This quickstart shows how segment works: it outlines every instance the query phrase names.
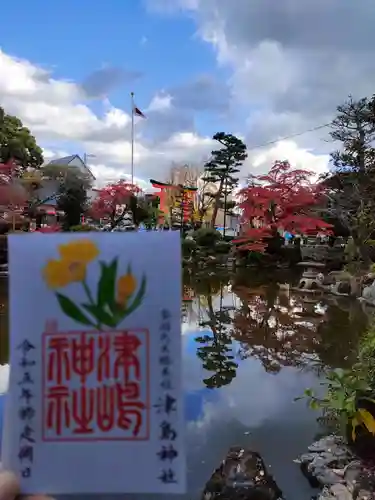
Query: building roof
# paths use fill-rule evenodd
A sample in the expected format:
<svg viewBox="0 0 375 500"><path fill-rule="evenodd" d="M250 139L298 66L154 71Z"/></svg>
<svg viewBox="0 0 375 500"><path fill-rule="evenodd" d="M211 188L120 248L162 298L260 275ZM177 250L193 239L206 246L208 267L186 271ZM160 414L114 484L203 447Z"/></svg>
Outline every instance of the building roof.
<svg viewBox="0 0 375 500"><path fill-rule="evenodd" d="M64 165L69 166L72 161L77 158L79 159L83 166L88 172L94 181L96 179L90 168L88 166L81 158L78 154L73 154L75 155L70 155L65 157L59 158L50 161L45 165L58 165L62 166Z"/></svg>
<svg viewBox="0 0 375 500"><path fill-rule="evenodd" d="M73 159L77 158L76 157L80 158L79 155L70 155L65 157L59 158L57 158L48 162L48 165L69 165ZM84 162L81 159L82 163Z"/></svg>

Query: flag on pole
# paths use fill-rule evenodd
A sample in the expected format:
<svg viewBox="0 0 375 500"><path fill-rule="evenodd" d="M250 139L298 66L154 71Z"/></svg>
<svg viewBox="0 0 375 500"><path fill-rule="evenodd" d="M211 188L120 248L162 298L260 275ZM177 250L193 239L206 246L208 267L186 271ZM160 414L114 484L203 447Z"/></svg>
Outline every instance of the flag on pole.
<svg viewBox="0 0 375 500"><path fill-rule="evenodd" d="M134 106L133 111L135 116L139 116L143 118L147 118L146 117L144 114L138 107Z"/></svg>
<svg viewBox="0 0 375 500"><path fill-rule="evenodd" d="M144 118L147 118L144 114L139 108L135 106L134 99L134 92L131 92L131 106L132 110L131 119L131 183L133 186L134 182L134 129L134 117L137 116Z"/></svg>

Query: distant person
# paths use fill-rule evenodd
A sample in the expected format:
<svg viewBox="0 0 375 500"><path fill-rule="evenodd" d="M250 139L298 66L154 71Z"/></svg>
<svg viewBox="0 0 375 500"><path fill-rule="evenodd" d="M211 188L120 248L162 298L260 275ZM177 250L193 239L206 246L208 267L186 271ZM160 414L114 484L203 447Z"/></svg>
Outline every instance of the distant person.
<svg viewBox="0 0 375 500"><path fill-rule="evenodd" d="M328 238L328 243L329 247L334 247L336 239L337 238L333 235L330 235Z"/></svg>
<svg viewBox="0 0 375 500"><path fill-rule="evenodd" d="M290 232L286 231L285 231L283 236L284 238L285 244L288 245L292 240L293 236Z"/></svg>
<svg viewBox="0 0 375 500"><path fill-rule="evenodd" d="M294 245L298 247L302 246L301 245L301 236L299 235L295 235L294 240Z"/></svg>

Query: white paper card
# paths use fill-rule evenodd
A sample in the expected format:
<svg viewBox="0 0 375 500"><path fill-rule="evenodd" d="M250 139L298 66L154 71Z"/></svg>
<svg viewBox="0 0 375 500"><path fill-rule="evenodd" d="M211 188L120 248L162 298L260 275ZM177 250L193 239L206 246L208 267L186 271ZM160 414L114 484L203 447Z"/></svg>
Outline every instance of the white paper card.
<svg viewBox="0 0 375 500"><path fill-rule="evenodd" d="M185 493L185 460L181 379L181 273L180 234L175 232L109 233L36 234L14 235L9 238L11 365L9 392L6 403L2 458L5 467L19 473L21 480L22 493L68 494L99 493Z"/></svg>

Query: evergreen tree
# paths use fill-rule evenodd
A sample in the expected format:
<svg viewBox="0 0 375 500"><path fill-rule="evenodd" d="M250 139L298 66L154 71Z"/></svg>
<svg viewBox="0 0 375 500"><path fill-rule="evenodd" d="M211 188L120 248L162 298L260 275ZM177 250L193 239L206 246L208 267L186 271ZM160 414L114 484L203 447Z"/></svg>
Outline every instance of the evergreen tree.
<svg viewBox="0 0 375 500"><path fill-rule="evenodd" d="M43 151L37 144L35 138L31 133L29 129L25 127L19 118L7 114L1 106L0 109L0 161L4 163L14 159L22 171L28 167L39 168L43 162Z"/></svg>
<svg viewBox="0 0 375 500"><path fill-rule="evenodd" d="M351 98L337 108L337 115L333 122L331 136L333 140L339 142L341 147L331 155L333 164L335 168L335 174L325 181L329 201L327 213L337 219L341 226L346 229L353 238L358 254L365 265L369 265L370 261L368 243L375 231L375 221L374 217L375 209L375 150L373 146L375 138L375 96L370 99L364 98L356 101Z"/></svg>
<svg viewBox="0 0 375 500"><path fill-rule="evenodd" d="M69 231L71 227L81 224L81 216L87 211L88 205L88 198L87 193L91 188L91 180L88 175L75 167L54 166L45 168L46 174L49 168L49 177L56 179L59 183L59 188L56 196L58 209L65 213L62 226L65 231Z"/></svg>
<svg viewBox="0 0 375 500"><path fill-rule="evenodd" d="M218 132L212 138L222 145L221 149L212 151L211 158L204 166L206 181L217 184L217 191L214 196L213 212L211 222L212 227L215 227L217 215L221 202L224 201L224 209L226 212L227 206L227 197L238 184L238 179L236 175L240 170L240 166L247 157L246 145L234 135Z"/></svg>
<svg viewBox="0 0 375 500"><path fill-rule="evenodd" d="M58 209L65 212L62 226L64 231L68 231L73 226L81 225L81 217L87 208L87 193L84 184L77 184L67 187L61 184L58 199Z"/></svg>

